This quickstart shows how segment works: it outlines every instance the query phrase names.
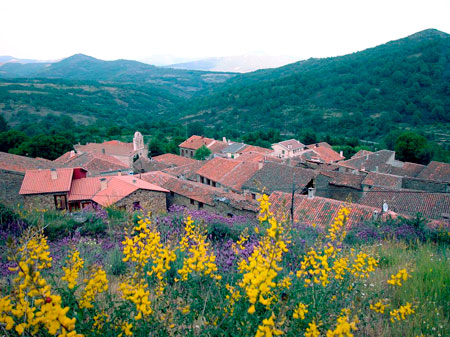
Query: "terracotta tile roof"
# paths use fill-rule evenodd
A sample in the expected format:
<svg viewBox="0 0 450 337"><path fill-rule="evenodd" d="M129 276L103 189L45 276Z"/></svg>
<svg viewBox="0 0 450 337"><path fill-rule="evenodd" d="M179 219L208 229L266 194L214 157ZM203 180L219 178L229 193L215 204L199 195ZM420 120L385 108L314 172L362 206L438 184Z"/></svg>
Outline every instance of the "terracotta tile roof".
<svg viewBox="0 0 450 337"><path fill-rule="evenodd" d="M328 147L326 148L332 149L332 147L329 143L325 142L321 142L312 144L306 146L307 148L322 147Z"/></svg>
<svg viewBox="0 0 450 337"><path fill-rule="evenodd" d="M393 189L400 189L402 185L402 177L394 175L380 173L370 172L368 174L362 182L361 184L364 185L381 187L385 187Z"/></svg>
<svg viewBox="0 0 450 337"><path fill-rule="evenodd" d="M217 202L224 202L228 204L232 207L238 209L250 210L256 213L259 206L255 200L248 200L245 196L235 193L229 192L225 192L219 188L217 188L196 182L178 179L164 172L151 172L142 174L142 179L165 188L172 192L211 206L215 206Z"/></svg>
<svg viewBox="0 0 450 337"><path fill-rule="evenodd" d="M416 177L425 167L424 165L413 163L408 162L404 162L402 166L399 167L386 164L380 165L379 168L379 172L382 173L392 174L394 175L412 177Z"/></svg>
<svg viewBox="0 0 450 337"><path fill-rule="evenodd" d="M299 141L294 139L289 139L291 140L286 140L272 145L279 145L289 150L303 149L306 146L300 142Z"/></svg>
<svg viewBox="0 0 450 337"><path fill-rule="evenodd" d="M247 145L247 147L246 147L239 152L241 153L254 152L263 154L268 155L273 152L273 151L274 150L252 145Z"/></svg>
<svg viewBox="0 0 450 337"><path fill-rule="evenodd" d="M379 187L374 187L364 196L360 199L359 203L362 204L375 207L380 207L385 200L391 210L395 212L414 216L419 212L423 214L426 217L433 219L443 219L445 214L450 215L450 193L432 193L420 191L408 190L398 190L394 191Z"/></svg>
<svg viewBox="0 0 450 337"><path fill-rule="evenodd" d="M195 164L198 162L197 160L181 156L174 154L168 153L166 154L161 155L153 157L152 156L152 160L173 166L181 166L191 164Z"/></svg>
<svg viewBox="0 0 450 337"><path fill-rule="evenodd" d="M92 200L95 195L101 188L100 180L103 177L87 177L89 178L76 179L72 181L72 185L70 190L68 194L68 201Z"/></svg>
<svg viewBox="0 0 450 337"><path fill-rule="evenodd" d="M232 143L228 145L223 149L220 151L223 153L228 153L233 154L240 153L247 145L243 143L241 143L235 142L237 143Z"/></svg>
<svg viewBox="0 0 450 337"><path fill-rule="evenodd" d="M22 195L47 193L66 192L70 191L74 169L72 168L59 168L55 169L56 175L56 179L52 179L51 170L26 170L24 178L19 193Z"/></svg>
<svg viewBox="0 0 450 337"><path fill-rule="evenodd" d="M271 193L276 190L284 191L287 192L292 190L292 186L294 174L295 174L295 184L298 189L304 188L309 183L317 176L318 171L300 168L301 167L294 167L282 164L270 162L266 162L263 167L263 168L256 172L248 181L243 184L242 188L247 189L251 191L260 193L264 191L266 193Z"/></svg>
<svg viewBox="0 0 450 337"><path fill-rule="evenodd" d="M365 155L365 156L354 158L344 161L338 163L339 166L356 170L372 171L376 171L380 166L387 163L391 158L395 156L395 152L387 150L381 150L374 153Z"/></svg>
<svg viewBox="0 0 450 337"><path fill-rule="evenodd" d="M44 159L39 159L26 157L3 152L0 152L0 169L26 173L25 172L26 170L39 169L47 169L61 167L61 165L52 161Z"/></svg>
<svg viewBox="0 0 450 337"><path fill-rule="evenodd" d="M134 151L133 143L125 143L115 140L111 141L100 143L88 143L84 145L74 145L75 150L79 153L90 152L94 153L111 155L124 156L129 156L133 155L136 151Z"/></svg>
<svg viewBox="0 0 450 337"><path fill-rule="evenodd" d="M244 152L238 157L234 159L239 161L246 162L252 162L259 163L257 162L263 163L265 160L267 156L258 152Z"/></svg>
<svg viewBox="0 0 450 337"><path fill-rule="evenodd" d="M366 177L366 175L360 174L344 173L340 172L336 172L335 176L334 177L329 183L336 186L348 187L360 190L363 189L361 185L364 180ZM324 173L323 170L322 173Z"/></svg>
<svg viewBox="0 0 450 337"><path fill-rule="evenodd" d="M310 147L311 145L308 146L309 149L313 151L317 154L317 158L322 162L329 164L340 161L345 159L345 157L340 155L340 154L333 150L331 147L325 146L318 144L320 146L315 146Z"/></svg>
<svg viewBox="0 0 450 337"><path fill-rule="evenodd" d="M323 228L329 225L337 215L339 210L343 207L348 207L351 209L347 225L348 226L372 219L374 210L380 212L380 209L356 204L349 204L345 202L327 198L317 197L310 199L305 195L296 194L294 200L294 222L301 224L311 225L315 224ZM276 191L271 194L269 200L271 204L270 209L277 214L284 214L288 213L291 206L291 194Z"/></svg>
<svg viewBox="0 0 450 337"><path fill-rule="evenodd" d="M240 162L240 164L234 168L228 173L223 176L219 181L220 184L231 188L236 191L241 191L242 185L250 179L259 169L259 164L252 162Z"/></svg>
<svg viewBox="0 0 450 337"><path fill-rule="evenodd" d="M134 192L140 189L161 192L169 192L168 190L140 179L135 176L115 176L111 177L106 177L107 183L107 188L103 190L98 191L92 199L94 201L99 204L103 206L107 206L111 205L115 203Z"/></svg>
<svg viewBox="0 0 450 337"><path fill-rule="evenodd" d="M165 163L161 162L154 161L144 157L140 157L140 158L136 160L133 164L133 168L136 173L148 172L155 171L159 171L170 167L170 165Z"/></svg>
<svg viewBox="0 0 450 337"><path fill-rule="evenodd" d="M114 171L120 171L129 169L130 167L126 165L121 161L111 155L107 155L95 153L82 153L70 157L63 163L64 167L82 167L88 171L90 175L94 175L107 172Z"/></svg>
<svg viewBox="0 0 450 337"><path fill-rule="evenodd" d="M440 162L432 161L417 175L417 178L432 180L444 182L450 182L450 164Z"/></svg>
<svg viewBox="0 0 450 337"><path fill-rule="evenodd" d="M351 155L351 159L360 157L368 155L373 153L372 151L364 150L360 150L352 156Z"/></svg>
<svg viewBox="0 0 450 337"><path fill-rule="evenodd" d="M207 161L197 172L197 174L204 177L214 181L218 182L227 174L232 171L235 167L239 166L241 162L236 160L220 158L221 157L216 157L211 160Z"/></svg>
<svg viewBox="0 0 450 337"><path fill-rule="evenodd" d="M228 144L224 142L201 136L193 135L179 145L180 148L185 148L189 149L196 150L203 146L205 146L210 149L212 153L217 153L224 149L224 148L228 146Z"/></svg>
<svg viewBox="0 0 450 337"><path fill-rule="evenodd" d="M197 163L174 167L164 168L160 170L167 173L179 178L182 177L189 180L193 181L197 181L197 172L204 164L204 162L200 161L195 162Z"/></svg>

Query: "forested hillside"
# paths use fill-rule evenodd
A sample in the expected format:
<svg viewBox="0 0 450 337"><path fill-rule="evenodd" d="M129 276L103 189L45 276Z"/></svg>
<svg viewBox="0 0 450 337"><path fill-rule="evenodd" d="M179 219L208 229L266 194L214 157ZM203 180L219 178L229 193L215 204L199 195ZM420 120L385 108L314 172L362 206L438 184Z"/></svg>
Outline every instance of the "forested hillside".
<svg viewBox="0 0 450 337"><path fill-rule="evenodd" d="M310 59L274 69L258 71L237 76L226 82L224 86L216 88L213 94L190 102L180 109L179 118L188 115L190 120L203 120L208 124L221 127L225 129L231 126L240 130L250 130L271 126L286 132L296 133L301 128L310 128L316 131L334 130L345 135L368 139L375 139L389 132L394 126L420 128L424 126L435 126L450 121L450 35L435 30L426 30L402 39L360 52L344 56L324 59Z"/></svg>

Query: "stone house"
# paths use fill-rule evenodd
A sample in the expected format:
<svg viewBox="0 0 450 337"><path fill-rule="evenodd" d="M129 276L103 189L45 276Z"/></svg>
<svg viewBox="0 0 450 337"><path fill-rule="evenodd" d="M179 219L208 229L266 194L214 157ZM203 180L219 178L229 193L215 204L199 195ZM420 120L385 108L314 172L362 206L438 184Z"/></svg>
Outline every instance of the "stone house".
<svg viewBox="0 0 450 337"><path fill-rule="evenodd" d="M160 186L170 191L167 197L168 201L168 207L175 205L179 205L184 206L190 209L201 209L220 214L227 215L255 215L258 211L258 203L253 200L249 200L242 195L230 192L224 192L222 189L191 181L179 179L167 173L154 171L140 175L142 179L153 184Z"/></svg>
<svg viewBox="0 0 450 337"><path fill-rule="evenodd" d="M32 208L40 208L75 211L94 204L106 207L113 205L130 211L142 208L153 213L166 212L166 195L169 191L132 176L87 177L87 171L81 168L62 168L47 170L33 170L27 171L19 193L25 198L25 206Z"/></svg>
<svg viewBox="0 0 450 337"><path fill-rule="evenodd" d="M329 198L342 201L346 201L350 200L353 202L358 202L364 193L362 183L367 175L337 172L338 171L320 171L320 173L316 176L315 181L316 195L320 197Z"/></svg>

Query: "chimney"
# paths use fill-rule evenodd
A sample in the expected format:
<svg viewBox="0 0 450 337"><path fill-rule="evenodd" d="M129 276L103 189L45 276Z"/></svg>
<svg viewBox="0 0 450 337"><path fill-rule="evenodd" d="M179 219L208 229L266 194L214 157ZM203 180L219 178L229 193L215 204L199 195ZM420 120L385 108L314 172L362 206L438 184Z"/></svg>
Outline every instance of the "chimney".
<svg viewBox="0 0 450 337"><path fill-rule="evenodd" d="M71 157L75 156L75 152L76 151L72 150L70 152L69 158L73 158Z"/></svg>
<svg viewBox="0 0 450 337"><path fill-rule="evenodd" d="M319 147L319 144L317 143L316 142L315 147Z"/></svg>
<svg viewBox="0 0 450 337"><path fill-rule="evenodd" d="M51 168L53 169L50 169L51 177L52 180L56 180L58 177L57 172L55 168Z"/></svg>
<svg viewBox="0 0 450 337"><path fill-rule="evenodd" d="M132 180L133 184L136 184L137 180L135 179Z"/></svg>
<svg viewBox="0 0 450 337"><path fill-rule="evenodd" d="M341 150L339 154L342 158L343 156L343 151Z"/></svg>
<svg viewBox="0 0 450 337"><path fill-rule="evenodd" d="M105 154L105 150L106 149L102 148L102 154Z"/></svg>
<svg viewBox="0 0 450 337"><path fill-rule="evenodd" d="M106 189L107 187L107 182L106 178L101 178L100 181L100 186L101 186L100 190L102 191Z"/></svg>
<svg viewBox="0 0 450 337"><path fill-rule="evenodd" d="M264 162L258 162L258 170L262 169L264 164Z"/></svg>
<svg viewBox="0 0 450 337"><path fill-rule="evenodd" d="M375 172L379 173L378 172L379 170L378 166L375 166Z"/></svg>
<svg viewBox="0 0 450 337"><path fill-rule="evenodd" d="M226 137L223 137L222 141L225 143L227 143L227 141Z"/></svg>
<svg viewBox="0 0 450 337"><path fill-rule="evenodd" d="M315 194L315 189L311 187L309 188L308 189L308 199L313 199Z"/></svg>

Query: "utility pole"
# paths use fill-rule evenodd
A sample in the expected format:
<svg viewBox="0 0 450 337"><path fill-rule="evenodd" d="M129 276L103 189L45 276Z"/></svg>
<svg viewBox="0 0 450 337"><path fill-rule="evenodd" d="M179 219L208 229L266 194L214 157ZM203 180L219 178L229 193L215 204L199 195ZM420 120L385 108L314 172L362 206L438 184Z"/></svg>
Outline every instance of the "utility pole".
<svg viewBox="0 0 450 337"><path fill-rule="evenodd" d="M296 188L295 185L295 170L293 173L292 189L291 202L291 211L290 209L291 217L291 225L295 224L294 223L294 197Z"/></svg>

